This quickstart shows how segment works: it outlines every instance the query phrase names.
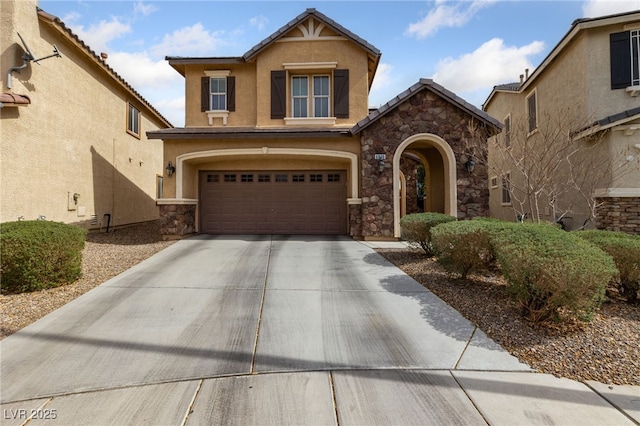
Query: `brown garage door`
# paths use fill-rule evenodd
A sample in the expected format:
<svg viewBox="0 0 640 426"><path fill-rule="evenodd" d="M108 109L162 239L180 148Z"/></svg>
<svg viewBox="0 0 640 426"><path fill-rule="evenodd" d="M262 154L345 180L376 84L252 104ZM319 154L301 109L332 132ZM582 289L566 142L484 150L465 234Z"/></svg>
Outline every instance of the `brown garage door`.
<svg viewBox="0 0 640 426"><path fill-rule="evenodd" d="M206 171L200 173L200 220L202 233L219 234L347 234L346 194L346 171L340 171Z"/></svg>

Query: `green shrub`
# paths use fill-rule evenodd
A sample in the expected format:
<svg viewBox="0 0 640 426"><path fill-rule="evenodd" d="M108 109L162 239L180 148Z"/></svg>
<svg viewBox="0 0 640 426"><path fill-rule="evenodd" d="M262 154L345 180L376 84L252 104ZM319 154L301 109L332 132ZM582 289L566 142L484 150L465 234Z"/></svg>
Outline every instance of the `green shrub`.
<svg viewBox="0 0 640 426"><path fill-rule="evenodd" d="M14 293L34 291L57 286L74 281L81 276L81 259L86 237L86 230L61 223L46 221L20 221L0 224L0 244L1 272L2 276L1 289L2 293Z"/></svg>
<svg viewBox="0 0 640 426"><path fill-rule="evenodd" d="M508 285L509 290L521 306L524 315L534 322L539 322L549 319L558 319L563 315L577 318L584 321L590 321L604 299L606 285L617 273L612 257L581 238L552 226L543 224L519 224L515 226L505 226L493 233L491 239L495 254Z"/></svg>
<svg viewBox="0 0 640 426"><path fill-rule="evenodd" d="M616 265L619 272L619 279L616 283L620 294L631 302L640 299L640 237L620 232L600 230L591 230L589 231L575 231L576 235L594 244L612 257Z"/></svg>
<svg viewBox="0 0 640 426"><path fill-rule="evenodd" d="M402 238L411 244L419 246L429 256L433 255L430 230L437 225L448 222L455 221L455 217L439 213L430 212L426 213L417 213L407 215L401 218L400 222Z"/></svg>
<svg viewBox="0 0 640 426"><path fill-rule="evenodd" d="M495 260L489 237L494 222L490 222L478 220L452 222L438 225L431 230L432 243L437 260L448 272L460 274L464 279L470 272L493 269Z"/></svg>

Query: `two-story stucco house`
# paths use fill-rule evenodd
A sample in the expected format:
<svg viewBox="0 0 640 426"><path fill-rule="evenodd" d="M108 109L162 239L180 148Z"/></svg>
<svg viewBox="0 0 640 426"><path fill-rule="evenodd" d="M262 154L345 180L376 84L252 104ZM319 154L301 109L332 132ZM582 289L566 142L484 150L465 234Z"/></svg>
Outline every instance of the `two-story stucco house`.
<svg viewBox="0 0 640 426"><path fill-rule="evenodd" d="M164 172L162 142L146 138L147 131L171 127L170 123L108 65L106 55L98 56L59 19L39 9L35 0L1 0L0 5L0 72L2 78L2 91L0 97L0 223L21 219L32 220L42 216L48 220L79 224L90 228L124 225L159 219L159 210L156 203Z"/></svg>
<svg viewBox="0 0 640 426"><path fill-rule="evenodd" d="M485 103L484 110L504 122L504 131L489 143L490 179L490 210L492 216L507 219L514 219L514 198L523 199L514 188L525 188L520 167L515 167L513 159L526 158L522 150L538 148L536 152L529 152L529 159L560 166L553 172L555 181L545 185L549 187L574 179L583 185L582 189L561 191L555 199L544 199L539 206L542 218L551 221L565 215L561 220L566 229L578 229L585 225L640 234L640 11L595 18L576 20L566 34L537 68L519 82L496 86ZM566 140L574 141L571 149L579 149L571 158L571 163L549 159L551 153ZM523 215L537 208L525 203ZM540 154L540 149L547 150L546 157ZM555 136L554 145L549 143Z"/></svg>
<svg viewBox="0 0 640 426"><path fill-rule="evenodd" d="M169 239L196 232L218 234L341 234L370 239L399 238L401 215L416 210L415 164L423 163L426 169L426 209L464 218L488 214L487 172L481 165L471 172L472 158L464 154L471 121L476 124L484 138L501 130L501 123L430 80L422 80L379 109L369 113L368 96L381 55L378 49L315 9L308 9L239 57L167 57L169 64L186 79L186 127L147 132L150 138L163 139L167 175L164 181L164 198L159 199L163 235Z"/></svg>

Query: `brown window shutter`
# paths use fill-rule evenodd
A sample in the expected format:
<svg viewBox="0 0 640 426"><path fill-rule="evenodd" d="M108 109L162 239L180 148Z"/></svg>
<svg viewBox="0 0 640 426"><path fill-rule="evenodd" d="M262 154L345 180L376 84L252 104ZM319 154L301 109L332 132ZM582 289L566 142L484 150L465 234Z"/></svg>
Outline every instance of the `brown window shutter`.
<svg viewBox="0 0 640 426"><path fill-rule="evenodd" d="M201 77L201 111L204 112L210 110L210 77Z"/></svg>
<svg viewBox="0 0 640 426"><path fill-rule="evenodd" d="M230 111L235 111L235 77L233 76L228 76L226 80L227 84L227 110Z"/></svg>
<svg viewBox="0 0 640 426"><path fill-rule="evenodd" d="M336 69L333 74L334 78L334 114L336 118L349 118L349 69Z"/></svg>
<svg viewBox="0 0 640 426"><path fill-rule="evenodd" d="M271 71L271 119L280 119L285 118L286 114L286 71L284 70Z"/></svg>
<svg viewBox="0 0 640 426"><path fill-rule="evenodd" d="M610 34L610 58L611 80L611 89L618 89L625 88L631 85L631 74L630 31Z"/></svg>

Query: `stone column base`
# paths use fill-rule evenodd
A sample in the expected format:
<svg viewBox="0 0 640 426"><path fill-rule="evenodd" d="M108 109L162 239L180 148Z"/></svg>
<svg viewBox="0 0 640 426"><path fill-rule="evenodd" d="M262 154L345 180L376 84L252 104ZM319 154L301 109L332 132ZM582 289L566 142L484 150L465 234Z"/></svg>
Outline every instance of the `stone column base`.
<svg viewBox="0 0 640 426"><path fill-rule="evenodd" d="M196 227L195 225L197 204L171 204L159 203L160 213L160 231L164 240L177 239L196 233Z"/></svg>
<svg viewBox="0 0 640 426"><path fill-rule="evenodd" d="M601 229L615 231L620 231L632 234L636 234L640 235L640 197L603 197L595 199L600 205L597 210L596 223L596 228Z"/></svg>

